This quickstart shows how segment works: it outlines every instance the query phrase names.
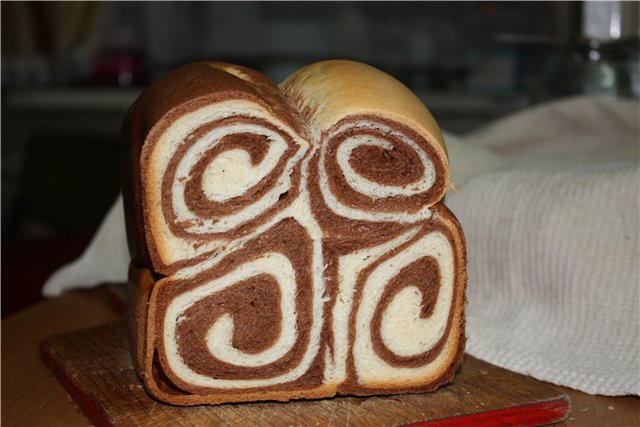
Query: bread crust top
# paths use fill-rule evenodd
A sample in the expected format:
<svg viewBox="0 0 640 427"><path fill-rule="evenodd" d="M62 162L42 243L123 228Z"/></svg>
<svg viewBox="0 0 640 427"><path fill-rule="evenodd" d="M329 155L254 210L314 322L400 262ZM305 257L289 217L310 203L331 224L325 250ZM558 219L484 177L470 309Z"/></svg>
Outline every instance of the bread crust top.
<svg viewBox="0 0 640 427"><path fill-rule="evenodd" d="M427 133L429 141L435 142L446 158L445 142L440 129L431 113L420 99L409 89L395 78L369 65L349 60L325 60L306 66L290 75L280 86L291 101L302 112L303 116L315 130L326 131L346 116L353 115L380 114L407 124L422 134Z"/></svg>

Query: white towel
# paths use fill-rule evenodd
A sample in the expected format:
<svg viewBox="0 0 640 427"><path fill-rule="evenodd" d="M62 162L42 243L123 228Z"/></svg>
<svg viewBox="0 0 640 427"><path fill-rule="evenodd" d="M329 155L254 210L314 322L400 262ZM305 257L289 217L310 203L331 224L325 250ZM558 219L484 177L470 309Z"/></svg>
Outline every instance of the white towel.
<svg viewBox="0 0 640 427"><path fill-rule="evenodd" d="M469 182L458 197L451 196L448 203L463 225L467 237L469 266L468 309L468 353L500 366L544 380L593 393L610 395L640 394L640 332L638 276L638 197L640 176L637 161L552 172L513 170L483 175Z"/></svg>
<svg viewBox="0 0 640 427"><path fill-rule="evenodd" d="M459 192L447 195L447 203L459 219L467 236L469 265L468 308L468 353L494 364L550 382L575 388L589 393L611 395L640 394L640 261L639 245L640 235L639 108L636 102L578 97L541 106L506 118L464 137L446 135L451 164L451 177ZM128 262L121 201L117 201L82 258L52 275L42 292L51 297L73 287L86 287L107 281L125 281Z"/></svg>
<svg viewBox="0 0 640 427"><path fill-rule="evenodd" d="M110 209L89 245L80 258L60 268L49 277L42 290L42 294L47 297L58 296L68 289L89 288L106 283L126 283L130 258L128 250L124 220L123 202L121 194Z"/></svg>

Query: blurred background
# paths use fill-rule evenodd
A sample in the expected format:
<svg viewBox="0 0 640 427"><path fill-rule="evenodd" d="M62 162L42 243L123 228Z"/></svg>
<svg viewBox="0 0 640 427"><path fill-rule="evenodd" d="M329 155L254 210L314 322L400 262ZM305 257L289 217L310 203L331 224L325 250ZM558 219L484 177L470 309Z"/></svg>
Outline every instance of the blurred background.
<svg viewBox="0 0 640 427"><path fill-rule="evenodd" d="M444 130L461 135L502 116L548 100L580 94L593 94L634 99L640 99L639 2L356 2L228 2L2 2L2 317L38 299L42 283L54 269L80 255L120 190L120 124L127 108L145 87L174 67L196 60L222 60L256 68L278 82L302 65L326 58L347 58L369 63L395 76L421 96Z"/></svg>

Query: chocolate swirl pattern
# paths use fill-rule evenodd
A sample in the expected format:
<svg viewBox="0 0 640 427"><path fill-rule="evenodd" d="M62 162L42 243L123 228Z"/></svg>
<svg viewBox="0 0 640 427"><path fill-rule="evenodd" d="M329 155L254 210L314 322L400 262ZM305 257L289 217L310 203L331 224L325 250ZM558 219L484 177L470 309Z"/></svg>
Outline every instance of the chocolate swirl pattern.
<svg viewBox="0 0 640 427"><path fill-rule="evenodd" d="M407 127L371 116L350 117L335 125L325 138L318 157L318 189L327 208L332 212L344 218L359 221L413 223L430 217L429 205L433 204L434 193L440 191L436 183L436 170L433 160L433 151L427 141Z"/></svg>
<svg viewBox="0 0 640 427"><path fill-rule="evenodd" d="M351 314L353 329L352 353L353 371L359 385L366 389L395 389L400 381L407 389L418 387L434 387L442 378L443 372L449 372L458 362L459 350L463 343L460 320L463 314L464 304L462 276L464 255L459 226L440 205L434 213L434 220L426 224L409 241L390 251L360 271L355 292L358 306Z"/></svg>
<svg viewBox="0 0 640 427"><path fill-rule="evenodd" d="M464 240L459 224L445 206L440 204L432 207L432 217L381 243L360 239L346 243L342 240L329 250L328 287L335 290L335 297L332 301L330 338L335 362L333 376L340 384L339 393L365 395L374 393L423 391L433 389L449 380L460 361L464 340L463 328L464 294L466 276Z"/></svg>
<svg viewBox="0 0 640 427"><path fill-rule="evenodd" d="M298 380L308 372L313 363L321 363L319 352L321 341L323 290L321 277L313 277L314 266L321 258L305 229L293 219L286 219L248 243L241 249L228 255L215 269L186 280L172 280L159 289L156 328L164 333L158 337L159 361L171 383L186 391L197 394L237 390L244 392L262 388L277 390L279 386Z"/></svg>
<svg viewBox="0 0 640 427"><path fill-rule="evenodd" d="M197 240L227 233L253 221L277 204L280 196L291 189L293 171L305 150L299 150L292 137L263 119L239 116L232 119L215 119L204 127L190 133L185 137L183 133L175 138L184 141L172 155L167 165L159 163L160 168L165 170L161 186L162 196L170 195L170 203L163 204L164 222L168 223L174 235L189 237ZM168 157L160 145L157 156Z"/></svg>
<svg viewBox="0 0 640 427"><path fill-rule="evenodd" d="M448 187L448 162L442 136L430 113L410 91L393 78L368 66L347 61L325 61L304 68L291 76L281 85L285 93L294 103L310 126L320 146L311 170L310 189L314 202L314 213L323 227L334 235L353 236L354 230L368 234L388 234L390 228L399 231L415 223L429 219L431 215L430 207L441 200Z"/></svg>
<svg viewBox="0 0 640 427"><path fill-rule="evenodd" d="M250 115L229 117L227 102L216 104L210 111L198 111L199 118L188 117L186 121L195 123L206 122L204 126L191 131L180 120L165 131L168 137L160 139L153 154L150 154L151 176L162 176L161 180L151 182L149 188L156 189L148 194L150 206L162 205L162 211L157 210L157 217L149 218L159 232L156 236L164 240L157 247L168 249L160 255L170 263L198 258L200 254L210 252L231 236L249 233L267 218L290 203L299 179L299 163L306 150L293 135L275 126L264 118L255 118L260 114L244 111ZM183 142L173 151L175 140ZM181 133L173 134L174 129L182 129ZM162 159L170 159L166 164Z"/></svg>
<svg viewBox="0 0 640 427"><path fill-rule="evenodd" d="M299 186L301 161L308 149L308 141L300 134L305 130L289 111L276 86L255 72L239 67L217 63L197 63L186 66L162 80L139 99L129 115L129 133L134 141L136 132L147 132L142 145L138 142L140 153L139 163L128 169L140 175L142 196L139 211L144 213L138 221L145 225L144 241L140 246L148 252L142 261L150 261L156 271L165 274L174 273L186 265L191 265L228 246L235 237L250 234L294 200ZM156 111L154 100L162 97L162 112ZM153 119L158 120L148 129L137 129ZM198 88L170 86L190 85L195 81L203 84ZM200 90L198 97L188 98L189 92Z"/></svg>
<svg viewBox="0 0 640 427"><path fill-rule="evenodd" d="M221 63L197 63L175 70L143 94L129 113L123 133L132 156L124 162L130 184L126 191L128 232L132 254L130 327L136 368L150 394L160 400L180 405L328 397L338 394L364 395L428 391L450 381L463 356L466 265L464 237L456 219L441 202L448 185L448 162L441 134L427 109L409 90L383 72L349 61L327 61L303 68L278 87L256 71Z"/></svg>

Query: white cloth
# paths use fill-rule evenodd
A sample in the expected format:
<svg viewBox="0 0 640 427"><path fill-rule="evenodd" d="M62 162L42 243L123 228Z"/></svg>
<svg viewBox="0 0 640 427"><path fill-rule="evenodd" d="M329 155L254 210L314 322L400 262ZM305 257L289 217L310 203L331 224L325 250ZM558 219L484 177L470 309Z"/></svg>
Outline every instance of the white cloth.
<svg viewBox="0 0 640 427"><path fill-rule="evenodd" d="M459 192L447 195L447 204L460 220L467 238L469 269L467 324L468 339L467 352L491 363L547 381L595 394L615 395L640 394L640 236L639 107L635 102L578 97L541 106L506 118L464 137L446 135L451 165L451 177ZM83 257L54 275L46 284L43 293L51 297L78 285L90 286L105 281L125 281L128 260L120 200L107 217Z"/></svg>
<svg viewBox="0 0 640 427"><path fill-rule="evenodd" d="M68 289L89 288L105 283L126 283L130 258L128 250L124 221L124 216L122 196L120 195L109 211L89 245L80 258L60 268L49 277L42 290L43 295L49 297L58 296Z"/></svg>
<svg viewBox="0 0 640 427"><path fill-rule="evenodd" d="M469 263L468 314L468 353L500 366L558 384L565 385L596 394L640 394L638 275L638 164L628 163L550 172L520 170L489 174L468 183L460 197L451 197L449 204L463 225L467 237Z"/></svg>

